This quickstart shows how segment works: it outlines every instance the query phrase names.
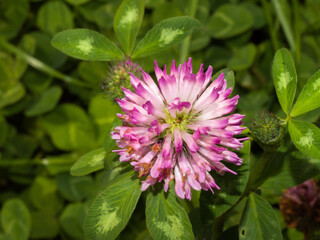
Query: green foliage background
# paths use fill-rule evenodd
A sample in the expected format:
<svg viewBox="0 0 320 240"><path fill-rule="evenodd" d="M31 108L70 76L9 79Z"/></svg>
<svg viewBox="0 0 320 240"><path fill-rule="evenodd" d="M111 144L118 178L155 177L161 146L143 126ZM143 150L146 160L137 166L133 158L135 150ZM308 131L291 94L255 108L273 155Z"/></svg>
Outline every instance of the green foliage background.
<svg viewBox="0 0 320 240"><path fill-rule="evenodd" d="M307 0L301 3L297 0L226 0L146 0L144 14L139 32L134 24L130 34L137 33L137 40L127 39L121 35L121 29L113 29L113 21L121 0L55 0L51 1L31 0L1 0L0 6L0 119L0 196L1 212L0 239L84 239L84 233L82 227L89 208L98 194L103 192L95 202L104 197L108 198L107 184L118 177L121 170L117 163L109 160L114 158L108 136L119 109L110 97L100 90L100 84L107 76L110 62L81 61L68 57L51 45L52 38L61 31L76 28L85 28L99 32L115 44L114 56L118 56L115 49L122 48L127 53L131 52L152 27L167 18L187 15L195 18L203 25L197 32L174 45L163 49L149 48L150 55L139 45L132 56L148 73L153 71L153 60L156 59L159 65L170 64L173 59L182 64L191 55L195 70L202 64L213 66L215 73L226 67L235 71L235 79L229 69L223 70L235 83L234 94L240 94L238 111L246 115L244 125L248 125L257 111L268 110L284 118L301 92L310 90L302 90L308 80L320 67L320 2L316 0ZM194 193L192 202L179 201L189 215L195 236L207 236L200 227L211 226L213 219L220 221L223 212L224 223L220 239L238 235L233 226L245 229L259 221L269 223L267 218L254 219L257 214L267 215L279 219L280 227L271 224L268 228L282 232L284 239L303 239L303 235L294 229L286 229L278 207L279 198L285 188L291 187L319 174L319 143L311 153L298 149L307 155L300 154L287 136L279 151L266 159L258 145L251 145L250 166L254 171L248 180L252 188L260 186L261 194L252 193L235 207L225 213L239 198L235 191L244 191L245 183L240 183L237 190L230 186L217 176L217 181L224 192L206 193L201 198ZM275 92L272 73L276 75L282 69L272 69L274 55L282 46L291 50L296 70L297 82L296 97L291 93L286 96ZM145 202L163 204L163 196L143 193L127 226L117 239L150 239L144 214ZM288 124L293 143L297 145L297 138L307 134L308 124L313 123L319 127L320 110L317 101L311 101L305 111L303 105L307 100L302 98L292 111L292 116L298 116ZM201 226L197 226L199 203L205 203L208 208ZM256 235L248 229L247 234L254 239L274 239ZM55 47L72 49L75 45L71 42ZM230 206L223 202L225 193L230 194ZM253 168L259 158L265 163L262 167ZM114 58L102 54L101 61L107 61ZM148 218L159 213L150 210L146 212ZM254 204L261 207L255 213L250 206ZM313 93L313 99L319 99L319 93ZM283 155L287 151L292 151L291 155ZM319 79L319 72L312 78ZM277 99L277 93L281 105L285 112L281 108ZM168 198L176 204L173 196ZM87 224L91 224L89 214ZM120 185L115 183L108 188ZM242 216L243 209L248 209ZM93 174L84 175L99 170Z"/></svg>

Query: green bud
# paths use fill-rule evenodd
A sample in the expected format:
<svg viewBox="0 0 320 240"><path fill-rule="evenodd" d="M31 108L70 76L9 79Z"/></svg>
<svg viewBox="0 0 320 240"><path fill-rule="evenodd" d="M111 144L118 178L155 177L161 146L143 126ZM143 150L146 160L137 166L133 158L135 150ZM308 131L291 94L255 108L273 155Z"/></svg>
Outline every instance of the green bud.
<svg viewBox="0 0 320 240"><path fill-rule="evenodd" d="M133 63L130 59L122 61L113 63L113 64L109 69L107 76L107 78L102 82L101 87L105 92L107 94L113 98L113 99L118 98L120 99L124 97L123 90L120 88L123 87L129 89L132 91L134 90L133 87L130 82L130 77L129 72L130 72L134 75L140 79L142 75L139 64Z"/></svg>
<svg viewBox="0 0 320 240"><path fill-rule="evenodd" d="M263 150L269 152L273 152L277 150L277 149L280 145L285 132L285 129L280 119L275 116L275 115L268 112L258 112L260 113L256 114L249 128L251 130L254 140L260 145Z"/></svg>

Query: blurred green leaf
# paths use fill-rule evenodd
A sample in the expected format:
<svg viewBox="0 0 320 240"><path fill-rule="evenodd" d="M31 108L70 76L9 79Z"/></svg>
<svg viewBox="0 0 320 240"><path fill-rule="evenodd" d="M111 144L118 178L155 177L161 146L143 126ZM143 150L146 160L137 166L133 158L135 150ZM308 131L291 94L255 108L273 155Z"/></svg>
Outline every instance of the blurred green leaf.
<svg viewBox="0 0 320 240"><path fill-rule="evenodd" d="M60 1L49 1L44 4L41 7L38 13L37 18L37 24L39 28L43 31L53 35L61 31L73 28L74 24L73 21L73 17L72 13L66 4Z"/></svg>
<svg viewBox="0 0 320 240"><path fill-rule="evenodd" d="M89 104L89 107L88 111L93 120L97 127L98 133L98 140L97 140L99 144L103 143L104 138L105 139L106 135L110 134L109 132L112 124L115 119L116 118L117 118L116 114L120 112L121 112L121 110L118 105L113 102L110 100L103 97L103 95L96 95L96 96L92 98ZM103 111L101 110L104 109Z"/></svg>
<svg viewBox="0 0 320 240"><path fill-rule="evenodd" d="M165 19L173 17L182 16L184 15L182 9L173 2L162 2L164 3L160 3L154 10L152 16L152 21L153 25L154 25Z"/></svg>
<svg viewBox="0 0 320 240"><path fill-rule="evenodd" d="M227 49L229 48L213 45L211 47L206 50L204 60L205 63L212 65L213 68L215 69L219 69L227 64L228 60L231 58L232 54L231 50Z"/></svg>
<svg viewBox="0 0 320 240"><path fill-rule="evenodd" d="M9 140L7 144L10 143L12 144L10 148L11 153L18 157L25 158L31 158L32 155L36 149L38 145L38 144L35 138L30 135L24 134L18 134L14 136L10 142Z"/></svg>
<svg viewBox="0 0 320 240"><path fill-rule="evenodd" d="M209 21L208 26L208 30L212 37L219 39L223 39L232 37L244 32L248 30L252 27L253 23L253 19L249 11L245 8L241 6L228 4L224 4L224 5L220 7L214 12Z"/></svg>
<svg viewBox="0 0 320 240"><path fill-rule="evenodd" d="M120 60L123 56L123 52L112 42L107 38L97 32L91 30L85 29L75 29L71 30L67 30L59 33L55 35L51 42L54 47L66 54L75 58L92 61L101 61Z"/></svg>
<svg viewBox="0 0 320 240"><path fill-rule="evenodd" d="M101 29L108 29L112 28L113 24L113 21L116 10L115 8L115 4L109 3L102 5L100 4L98 8L94 10L93 19ZM113 31L108 31L108 37L115 40L115 35ZM109 35L113 34L112 35L112 36Z"/></svg>
<svg viewBox="0 0 320 240"><path fill-rule="evenodd" d="M266 240L279 240L283 239L282 236L280 226L276 215L274 211L268 202L264 199L255 193L253 192L249 195L246 206L243 213L239 228L239 240L245 239Z"/></svg>
<svg viewBox="0 0 320 240"><path fill-rule="evenodd" d="M176 17L167 19L162 21L153 27L138 44L133 53L131 58L138 58L146 56L157 53L164 49L172 46L176 44L192 33L192 32L197 30L201 27L201 23L197 20L193 18L186 16Z"/></svg>
<svg viewBox="0 0 320 240"><path fill-rule="evenodd" d="M77 71L81 77L82 78L87 81L90 82L97 84L95 85L97 86L106 78L108 70L108 66L106 63L102 62L98 62L90 61L91 62L82 61L78 66Z"/></svg>
<svg viewBox="0 0 320 240"><path fill-rule="evenodd" d="M103 168L104 166L104 161L106 154L104 148L101 148L94 150L84 155L77 161L73 164L70 171L72 176L81 176L86 175L92 172L94 172Z"/></svg>
<svg viewBox="0 0 320 240"><path fill-rule="evenodd" d="M36 39L36 50L34 56L35 57L40 60L52 67L54 68L58 68L62 66L66 61L67 60L67 56L53 47L50 43L52 38L49 34L42 32L32 32L27 35L31 35L31 36ZM47 75L46 78L48 78Z"/></svg>
<svg viewBox="0 0 320 240"><path fill-rule="evenodd" d="M72 104L62 104L57 107L54 111L47 115L43 119L43 124L46 130L50 136L53 142L56 147L62 150L88 149L94 145L95 139L94 131L92 123L83 109L76 105Z"/></svg>
<svg viewBox="0 0 320 240"><path fill-rule="evenodd" d="M0 10L1 14L0 23L0 36L1 36L7 39L11 39L17 35L19 31L27 17L29 9L29 5L28 0L2 0L0 3Z"/></svg>
<svg viewBox="0 0 320 240"><path fill-rule="evenodd" d="M238 71L247 69L248 68L253 64L255 57L256 53L256 49L255 45L250 43L240 48L236 49L233 55L229 61L228 62L227 66L232 69L234 70L238 70Z"/></svg>
<svg viewBox="0 0 320 240"><path fill-rule="evenodd" d="M241 6L242 6L247 9L250 13L253 19L253 28L258 29L262 27L266 24L266 21L262 8L257 5L257 4L250 2L246 1L248 2L244 2Z"/></svg>
<svg viewBox="0 0 320 240"><path fill-rule="evenodd" d="M8 132L8 126L5 118L0 115L0 147L2 147L6 141L7 136Z"/></svg>
<svg viewBox="0 0 320 240"><path fill-rule="evenodd" d="M139 181L136 177L133 171L122 174L110 184L106 188L95 200L91 206L85 220L84 229L85 235L88 240L95 239L105 239L107 238L111 240L116 238L128 222L132 214L139 199L141 193Z"/></svg>
<svg viewBox="0 0 320 240"><path fill-rule="evenodd" d="M118 9L114 18L114 23L113 27L116 34L117 38L125 53L129 55L131 52L137 36L143 18L144 10L144 0L123 0L121 4Z"/></svg>
<svg viewBox="0 0 320 240"><path fill-rule="evenodd" d="M16 81L12 81L8 80L10 81L2 81L0 84L0 108L2 108L5 106L11 105L21 99L25 94L25 90L24 86L20 83Z"/></svg>
<svg viewBox="0 0 320 240"><path fill-rule="evenodd" d="M55 216L62 209L63 205L63 203L60 197L58 196L57 191L57 187L55 183L55 180L47 178L40 176L38 176L34 181L30 189L29 195L32 205L37 209L49 216Z"/></svg>
<svg viewBox="0 0 320 240"><path fill-rule="evenodd" d="M300 94L301 91L310 78L318 69L318 65L316 61L311 57L311 54L306 54L305 52L301 52L300 61L297 65L298 83L297 93L295 94Z"/></svg>
<svg viewBox="0 0 320 240"><path fill-rule="evenodd" d="M57 176L57 186L59 191L64 198L72 202L81 201L86 198L87 198L91 197L94 192L95 194L95 184L93 180L90 176L74 177L69 175L71 174L68 173L62 173Z"/></svg>
<svg viewBox="0 0 320 240"><path fill-rule="evenodd" d="M46 214L43 212L31 212L32 221L31 238L34 239L52 239L56 237L58 235L59 231L59 223L57 218L51 216Z"/></svg>
<svg viewBox="0 0 320 240"><path fill-rule="evenodd" d="M206 0L199 0L198 3L196 15L196 17L202 24L206 24L207 21L209 16L210 8L210 2L212 1Z"/></svg>
<svg viewBox="0 0 320 240"><path fill-rule="evenodd" d="M285 113L289 113L294 99L296 90L297 82L297 78L295 66L291 55L288 50L283 48L277 51L274 58L273 65L273 75L274 83L277 95L282 109Z"/></svg>
<svg viewBox="0 0 320 240"><path fill-rule="evenodd" d="M287 231L287 236L289 240L304 240L305 238L304 234L295 228L288 228Z"/></svg>
<svg viewBox="0 0 320 240"><path fill-rule="evenodd" d="M55 108L62 94L62 88L58 86L53 86L40 94L38 99L25 111L26 116L31 117L40 115L48 112Z"/></svg>
<svg viewBox="0 0 320 240"><path fill-rule="evenodd" d="M29 239L31 224L31 219L29 211L22 200L18 199L11 199L7 201L6 201L3 205L1 213L1 221L2 227L5 233L13 238L13 239L18 240L25 240Z"/></svg>
<svg viewBox="0 0 320 240"><path fill-rule="evenodd" d="M6 117L12 116L23 111L28 107L32 100L32 97L29 95L27 95L25 96L17 102L16 103L9 106L5 107L1 109L0 110L0 115L2 115Z"/></svg>
<svg viewBox="0 0 320 240"><path fill-rule="evenodd" d="M311 123L299 121L291 119L288 124L288 128L290 135L292 141L298 150L299 150L303 153L312 158L319 159L320 157L320 130L318 127Z"/></svg>
<svg viewBox="0 0 320 240"><path fill-rule="evenodd" d="M146 206L146 217L147 227L152 238L156 240L169 239L194 239L192 228L189 218L185 210L178 202L176 198L173 186L172 184L168 194L163 191L157 193L150 191L148 192Z"/></svg>
<svg viewBox="0 0 320 240"><path fill-rule="evenodd" d="M198 51L206 47L210 42L210 37L207 31L202 31L192 36L190 44L190 52L193 52ZM215 65L214 67L216 67Z"/></svg>
<svg viewBox="0 0 320 240"><path fill-rule="evenodd" d="M81 5L90 1L91 0L66 0L67 2L75 6L77 6Z"/></svg>
<svg viewBox="0 0 320 240"><path fill-rule="evenodd" d="M60 222L63 229L69 236L75 239L84 239L84 237L83 228L82 228L86 214L86 209L82 203L71 203L73 204L68 204L62 213L60 217Z"/></svg>
<svg viewBox="0 0 320 240"><path fill-rule="evenodd" d="M293 117L297 116L310 111L319 107L320 107L320 70L319 70L310 78L302 90L290 114Z"/></svg>
<svg viewBox="0 0 320 240"><path fill-rule="evenodd" d="M283 160L282 166L279 166L276 173L275 173L264 182L261 186L262 192L262 196L270 198L275 198L275 202L279 202L279 196L282 195L284 190L295 186L302 183L311 178L317 176L320 172L320 159L298 158L294 156L288 155Z"/></svg>

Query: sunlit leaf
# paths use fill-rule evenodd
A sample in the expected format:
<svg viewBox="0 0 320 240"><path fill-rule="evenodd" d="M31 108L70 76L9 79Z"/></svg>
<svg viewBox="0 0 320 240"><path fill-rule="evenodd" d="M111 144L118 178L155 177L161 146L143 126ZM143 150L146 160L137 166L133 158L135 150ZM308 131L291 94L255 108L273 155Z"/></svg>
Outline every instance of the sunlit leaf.
<svg viewBox="0 0 320 240"><path fill-rule="evenodd" d="M93 61L103 61L120 60L123 56L123 52L112 42L107 38L99 33L91 30L85 29L75 29L71 30L67 30L59 33L55 35L51 42L54 47L68 55L79 59Z"/></svg>
<svg viewBox="0 0 320 240"><path fill-rule="evenodd" d="M132 55L133 58L138 58L157 53L158 52L164 49L172 46L176 44L192 33L193 31L197 30L201 27L201 23L197 20L193 18L186 16L181 17L175 17L164 20L159 23L152 28L139 43L135 49Z"/></svg>
<svg viewBox="0 0 320 240"><path fill-rule="evenodd" d="M319 107L320 107L320 70L319 70L310 78L302 90L290 114L292 117L297 116L310 111Z"/></svg>
<svg viewBox="0 0 320 240"><path fill-rule="evenodd" d="M70 171L73 176L82 176L101 169L104 167L104 161L106 154L104 148L100 148L95 150L94 150L84 155L78 160L75 162Z"/></svg>
<svg viewBox="0 0 320 240"><path fill-rule="evenodd" d="M294 99L297 85L297 78L295 66L291 55L288 50L283 48L277 51L274 58L273 65L273 78L276 91L282 109L285 113L289 113Z"/></svg>
<svg viewBox="0 0 320 240"><path fill-rule="evenodd" d="M147 196L146 211L146 215L147 227L149 231L151 236L156 240L169 239L188 239L193 240L194 238L190 221L187 214L185 210L177 201L175 195L174 190L170 189L168 194L163 191L157 193L150 191Z"/></svg>
<svg viewBox="0 0 320 240"><path fill-rule="evenodd" d="M288 128L290 135L292 141L298 150L310 157L318 159L320 158L320 130L318 127L311 123L300 121L295 120L291 119L289 122Z"/></svg>
<svg viewBox="0 0 320 240"><path fill-rule="evenodd" d="M85 220L84 229L85 235L87 240L105 239L114 240L127 224L139 199L141 193L139 181L135 176L134 172L130 171L122 174L108 185L104 191L97 197L91 206Z"/></svg>
<svg viewBox="0 0 320 240"><path fill-rule="evenodd" d="M143 18L144 10L144 0L124 0L118 9L114 18L114 30L117 36L119 42L122 47L127 54L130 54L131 52L137 35Z"/></svg>

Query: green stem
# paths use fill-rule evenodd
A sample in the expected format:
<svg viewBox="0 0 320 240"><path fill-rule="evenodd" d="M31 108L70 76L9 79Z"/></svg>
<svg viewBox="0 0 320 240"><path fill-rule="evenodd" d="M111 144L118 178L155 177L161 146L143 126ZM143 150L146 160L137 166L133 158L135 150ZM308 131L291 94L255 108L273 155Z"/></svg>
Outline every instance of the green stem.
<svg viewBox="0 0 320 240"><path fill-rule="evenodd" d="M294 18L294 22L295 40L296 58L298 63L300 63L301 47L301 30L299 25L300 19L299 8L299 4L297 0L292 0L293 10Z"/></svg>
<svg viewBox="0 0 320 240"><path fill-rule="evenodd" d="M189 54L189 48L191 40L191 36L188 36L183 42L181 48L181 53L179 62L180 62L182 65L184 61L186 61ZM192 18L193 17L195 16L198 4L198 0L191 0L189 14Z"/></svg>
<svg viewBox="0 0 320 240"><path fill-rule="evenodd" d="M264 14L266 18L268 26L270 36L274 51L277 51L279 48L279 43L277 39L277 33L274 28L272 18L272 14L270 10L270 6L268 4L266 0L262 0L262 4L264 12Z"/></svg>
<svg viewBox="0 0 320 240"><path fill-rule="evenodd" d="M289 22L284 13L284 10L282 5L281 5L279 0L272 0L276 13L283 29L284 33L292 51L295 52L295 43L291 27Z"/></svg>
<svg viewBox="0 0 320 240"><path fill-rule="evenodd" d="M54 161L49 160L51 159L44 158L42 159L33 159L35 160L27 159L14 159L0 160L0 167L8 167L15 166L34 165L44 165L42 166L61 164L65 164L69 162L74 162L73 158L71 161L66 161L66 159L63 159L59 160L55 159Z"/></svg>
<svg viewBox="0 0 320 240"><path fill-rule="evenodd" d="M84 82L72 77L66 75L58 71L30 55L24 52L7 41L1 38L0 39L0 46L12 53L20 57L30 65L38 70L46 73L49 75L54 76L54 77L63 81L66 83L68 83L83 87L94 88L91 84Z"/></svg>

